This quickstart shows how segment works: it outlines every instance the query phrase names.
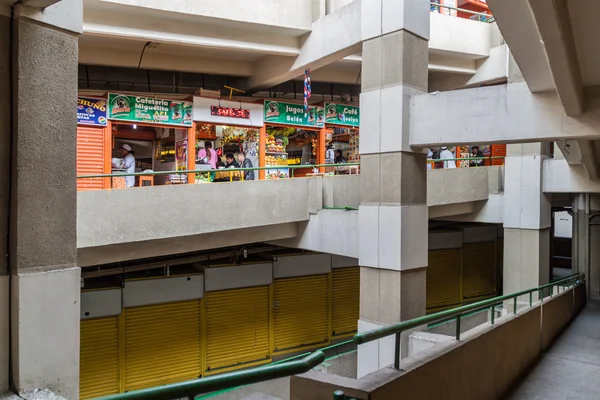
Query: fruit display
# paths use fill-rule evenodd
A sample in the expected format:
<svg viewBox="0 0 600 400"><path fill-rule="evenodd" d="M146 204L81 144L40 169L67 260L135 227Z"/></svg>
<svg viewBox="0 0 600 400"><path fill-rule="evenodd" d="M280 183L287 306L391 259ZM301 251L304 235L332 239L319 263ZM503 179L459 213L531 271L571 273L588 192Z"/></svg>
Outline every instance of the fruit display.
<svg viewBox="0 0 600 400"><path fill-rule="evenodd" d="M281 152L279 153L285 152L286 145L283 138L276 138L272 136L268 136L267 138L266 145L266 151L269 152Z"/></svg>
<svg viewBox="0 0 600 400"><path fill-rule="evenodd" d="M288 165L287 158L288 157L282 156L265 155L265 163L267 166L271 166Z"/></svg>

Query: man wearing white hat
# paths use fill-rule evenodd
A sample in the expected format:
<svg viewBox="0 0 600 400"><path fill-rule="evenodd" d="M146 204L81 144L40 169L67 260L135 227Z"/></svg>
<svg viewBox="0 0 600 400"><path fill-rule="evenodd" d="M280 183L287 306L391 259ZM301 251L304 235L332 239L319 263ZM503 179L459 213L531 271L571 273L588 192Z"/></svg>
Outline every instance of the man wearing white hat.
<svg viewBox="0 0 600 400"><path fill-rule="evenodd" d="M135 160L134 153L132 150L131 146L127 144L123 144L120 149L121 154L122 158L122 167L126 170L126 174L135 173ZM126 176L126 184L127 188L134 187L135 185L135 176Z"/></svg>
<svg viewBox="0 0 600 400"><path fill-rule="evenodd" d="M448 160L449 161L444 161L444 168L448 168L453 169L451 168L456 168L456 164L455 160L452 160L455 158L453 154L446 146L442 146L441 149L440 155L440 159Z"/></svg>

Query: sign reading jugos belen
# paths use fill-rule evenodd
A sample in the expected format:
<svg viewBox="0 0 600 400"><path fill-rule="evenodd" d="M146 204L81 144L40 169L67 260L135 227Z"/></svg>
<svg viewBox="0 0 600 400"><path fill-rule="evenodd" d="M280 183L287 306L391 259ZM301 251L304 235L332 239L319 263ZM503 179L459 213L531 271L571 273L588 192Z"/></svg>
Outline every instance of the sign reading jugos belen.
<svg viewBox="0 0 600 400"><path fill-rule="evenodd" d="M325 119L326 123L356 127L360 127L360 120L359 107L347 105L331 103L325 103Z"/></svg>
<svg viewBox="0 0 600 400"><path fill-rule="evenodd" d="M308 107L308 112L305 113L304 105L300 104L287 103L269 100L270 101L265 101L264 111L265 115L265 122L269 123L274 123L286 125L296 125L310 127L317 127L319 128L324 126L324 110L320 107Z"/></svg>
<svg viewBox="0 0 600 400"><path fill-rule="evenodd" d="M108 107L108 118L112 120L116 120L174 125L185 126L192 126L193 122L192 113L193 107L191 102L172 100L160 99L138 96L132 96L117 94L109 94Z"/></svg>

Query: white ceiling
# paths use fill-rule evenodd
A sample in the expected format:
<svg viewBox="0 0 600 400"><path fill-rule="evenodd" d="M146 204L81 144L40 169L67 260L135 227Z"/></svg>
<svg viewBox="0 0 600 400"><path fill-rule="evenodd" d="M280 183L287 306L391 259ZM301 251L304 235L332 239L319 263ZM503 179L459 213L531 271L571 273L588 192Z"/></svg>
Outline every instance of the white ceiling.
<svg viewBox="0 0 600 400"><path fill-rule="evenodd" d="M155 48L149 48L145 50L145 54L150 53L170 55L183 55L192 57L196 57L216 59L231 61L238 61L253 62L264 56L260 53L201 47L190 46L178 44L166 43L161 43ZM136 40L84 34L79 37L79 45L85 47L97 47L135 52L140 54L144 46L145 42Z"/></svg>

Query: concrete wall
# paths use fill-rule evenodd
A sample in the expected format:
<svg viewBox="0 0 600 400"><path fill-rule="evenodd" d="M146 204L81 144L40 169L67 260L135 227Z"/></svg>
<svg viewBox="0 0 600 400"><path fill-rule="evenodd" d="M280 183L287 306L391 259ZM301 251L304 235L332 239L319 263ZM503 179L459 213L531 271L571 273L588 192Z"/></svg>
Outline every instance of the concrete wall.
<svg viewBox="0 0 600 400"><path fill-rule="evenodd" d="M208 244L227 246L227 241L238 242L245 239L246 243L278 239L295 235L295 222L308 221L310 212L315 212L322 206L322 192L321 179L301 178L292 180L239 182L224 184L161 186L105 191L78 192L77 225L80 265L88 265L94 261L89 260L91 253L105 261L114 257L110 254L113 247L135 244L144 249L139 258L157 256L160 248L166 254L173 254L178 252L199 250ZM136 247L121 247L121 252L133 251ZM256 230L265 227L270 228L264 232ZM81 260L82 256L88 257L87 261ZM198 240L203 234L204 242ZM131 259L139 255L130 255Z"/></svg>
<svg viewBox="0 0 600 400"><path fill-rule="evenodd" d="M489 182L490 178L488 168L459 168L455 169L441 169L429 171L427 177L427 206L436 206L477 201L488 199L490 193L489 188Z"/></svg>
<svg viewBox="0 0 600 400"><path fill-rule="evenodd" d="M326 207L345 207L343 206L358 207L360 204L360 175L340 175L336 176L327 176L323 177L323 205Z"/></svg>
<svg viewBox="0 0 600 400"><path fill-rule="evenodd" d="M7 227L9 192L8 188L9 184L9 165L10 143L10 92L9 71L10 25L10 19L2 14L0 9L0 256L0 274L7 274L7 250L6 246L7 242Z"/></svg>
<svg viewBox="0 0 600 400"><path fill-rule="evenodd" d="M458 18L443 14L431 13L430 26L431 27L430 34L429 48L434 53L457 53L472 59L484 58L489 56L492 42L492 30L493 24L483 23L462 18Z"/></svg>
<svg viewBox="0 0 600 400"><path fill-rule="evenodd" d="M452 341L441 343L414 356L402 360L402 370L384 368L359 380L327 375L314 371L291 378L291 398L296 399L329 400L334 390L343 390L347 396L359 399L380 400L397 398L399 392L404 397L412 399L501 399L537 359L541 355L544 333L548 338L560 331L580 311L585 301L585 286L581 285L574 289L570 289L559 296L551 298L516 316L512 314L497 319L495 325L488 324L478 327L463 335L460 342Z"/></svg>

